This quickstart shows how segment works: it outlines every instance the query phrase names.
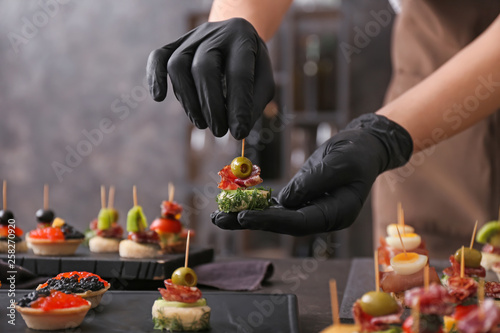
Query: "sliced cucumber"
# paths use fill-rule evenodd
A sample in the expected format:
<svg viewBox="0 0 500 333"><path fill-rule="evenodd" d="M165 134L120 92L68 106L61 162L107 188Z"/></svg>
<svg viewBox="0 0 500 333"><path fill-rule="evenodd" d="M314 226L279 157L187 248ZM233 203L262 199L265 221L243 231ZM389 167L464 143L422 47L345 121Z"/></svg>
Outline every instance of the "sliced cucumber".
<svg viewBox="0 0 500 333"><path fill-rule="evenodd" d="M179 308L183 308L198 307L207 305L206 298L202 298L197 301L192 303L188 303L172 301L165 301L164 299L160 299L155 302L158 302L158 306L175 307Z"/></svg>

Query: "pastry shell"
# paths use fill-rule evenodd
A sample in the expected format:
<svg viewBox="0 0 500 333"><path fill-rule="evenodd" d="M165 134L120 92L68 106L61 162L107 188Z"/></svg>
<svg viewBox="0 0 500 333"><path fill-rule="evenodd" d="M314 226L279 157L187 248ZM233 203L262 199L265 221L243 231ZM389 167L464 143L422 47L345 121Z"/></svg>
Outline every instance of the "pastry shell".
<svg viewBox="0 0 500 333"><path fill-rule="evenodd" d="M57 309L46 311L40 309L27 307L21 307L16 304L16 309L21 315L29 328L37 330L55 330L73 328L78 327L83 321L91 306L89 301L88 305L84 305L77 307L61 309Z"/></svg>
<svg viewBox="0 0 500 333"><path fill-rule="evenodd" d="M29 243L30 247L36 255L48 256L53 255L60 256L69 255L73 255L78 247L85 239L53 240L45 239L32 238L27 235L26 240Z"/></svg>

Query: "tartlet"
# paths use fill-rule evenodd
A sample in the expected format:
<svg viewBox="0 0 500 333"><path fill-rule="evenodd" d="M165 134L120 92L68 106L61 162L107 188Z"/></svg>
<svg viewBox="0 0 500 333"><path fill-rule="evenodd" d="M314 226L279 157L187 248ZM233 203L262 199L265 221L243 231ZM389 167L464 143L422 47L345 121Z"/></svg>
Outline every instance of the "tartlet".
<svg viewBox="0 0 500 333"><path fill-rule="evenodd" d="M69 294L54 290L43 289L32 292L21 299L16 305L16 309L21 315L29 328L37 330L54 330L74 328L80 326L91 306L90 302L78 296ZM43 297L42 304L38 304Z"/></svg>
<svg viewBox="0 0 500 333"><path fill-rule="evenodd" d="M44 228L38 228L29 232L26 238L30 248L33 250L34 254L47 256L52 255L62 256L73 255L78 247L84 240L84 235L80 232L76 230L71 226L67 224L61 218L55 218L52 226Z"/></svg>

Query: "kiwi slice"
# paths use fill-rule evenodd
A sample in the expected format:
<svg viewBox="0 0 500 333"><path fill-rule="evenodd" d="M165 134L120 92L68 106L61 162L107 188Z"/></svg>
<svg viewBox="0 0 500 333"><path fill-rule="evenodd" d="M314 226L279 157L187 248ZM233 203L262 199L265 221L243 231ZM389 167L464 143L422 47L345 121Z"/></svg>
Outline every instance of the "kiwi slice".
<svg viewBox="0 0 500 333"><path fill-rule="evenodd" d="M133 206L129 211L127 217L127 231L132 232L138 232L143 230L147 228L148 224L147 225L147 220L142 210L142 206Z"/></svg>
<svg viewBox="0 0 500 333"><path fill-rule="evenodd" d="M491 221L487 223L478 231L476 238L476 241L479 243L485 244L489 242L493 236L495 236L500 233L500 221ZM499 237L495 237L496 240ZM495 245L497 244L493 244L491 245Z"/></svg>
<svg viewBox="0 0 500 333"><path fill-rule="evenodd" d="M111 209L106 208L102 208L99 212L98 217L98 221L97 228L100 230L105 230L111 227L112 221L112 213Z"/></svg>

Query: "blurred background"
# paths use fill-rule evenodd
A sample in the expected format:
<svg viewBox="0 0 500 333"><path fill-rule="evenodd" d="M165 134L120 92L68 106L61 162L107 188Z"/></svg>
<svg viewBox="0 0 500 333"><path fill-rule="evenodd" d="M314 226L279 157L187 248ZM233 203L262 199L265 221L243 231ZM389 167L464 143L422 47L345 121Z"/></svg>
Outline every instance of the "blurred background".
<svg viewBox="0 0 500 333"><path fill-rule="evenodd" d="M170 90L165 102L156 103L149 96L145 75L146 59L152 50L169 43L190 29L206 21L211 4L209 0L90 0L86 1L66 0L13 1L0 0L0 177L8 182L8 208L14 212L18 226L28 231L36 227L35 211L43 206L43 184L50 185L50 207L60 217L83 231L100 210L99 185L116 186L115 206L120 212L123 226L128 209L132 207L132 186L137 185L139 202L150 222L160 215L160 203L168 198L168 182L175 184L175 200L183 204L185 211L181 219L185 225L196 230L195 245L214 248L219 256L240 255L256 257L310 256L315 242L327 238L335 243L334 257L371 256L373 243L369 199L353 227L328 235L293 237L253 231L223 231L212 225L209 215L216 207L218 171L239 153L241 143L228 136L215 139L210 132L194 129ZM315 148L360 114L374 111L381 106L391 72L389 51L393 12L387 0L296 0L276 35L269 43L278 91L247 141L246 154L261 167L265 186L271 186L277 194Z"/></svg>

